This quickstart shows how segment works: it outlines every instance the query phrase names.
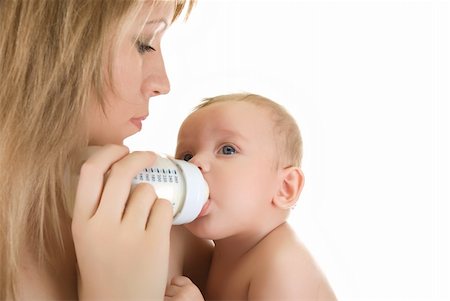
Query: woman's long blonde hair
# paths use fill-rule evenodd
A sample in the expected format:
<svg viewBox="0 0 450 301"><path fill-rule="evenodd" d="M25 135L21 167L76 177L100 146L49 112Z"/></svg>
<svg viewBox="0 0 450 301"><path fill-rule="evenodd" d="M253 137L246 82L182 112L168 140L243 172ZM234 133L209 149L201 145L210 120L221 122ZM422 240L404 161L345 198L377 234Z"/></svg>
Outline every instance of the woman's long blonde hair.
<svg viewBox="0 0 450 301"><path fill-rule="evenodd" d="M88 144L85 115L88 102L93 99L101 100L105 81L104 66L108 66L110 42L130 20L129 16L135 16L142 6L142 1L136 0L121 1L101 0L22 0L0 0L0 193L0 300L14 299L16 294L16 281L22 250L26 247L34 252L39 263L47 264L49 258L63 257L64 245L62 233L67 225L66 205L71 197L68 178L70 167L77 163L73 158ZM185 5L185 0L177 0L174 20L179 16ZM190 1L187 16L195 2ZM56 249L48 246L58 245Z"/></svg>

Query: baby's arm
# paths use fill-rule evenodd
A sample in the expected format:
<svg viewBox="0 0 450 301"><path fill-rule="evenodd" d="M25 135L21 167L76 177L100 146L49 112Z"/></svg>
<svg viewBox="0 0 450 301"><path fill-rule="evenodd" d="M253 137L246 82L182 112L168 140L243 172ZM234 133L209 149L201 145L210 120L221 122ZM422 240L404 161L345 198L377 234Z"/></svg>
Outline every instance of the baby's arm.
<svg viewBox="0 0 450 301"><path fill-rule="evenodd" d="M169 286L166 290L165 297L165 301L205 301L200 291L197 286L195 286L189 278L182 276L175 276L172 280Z"/></svg>

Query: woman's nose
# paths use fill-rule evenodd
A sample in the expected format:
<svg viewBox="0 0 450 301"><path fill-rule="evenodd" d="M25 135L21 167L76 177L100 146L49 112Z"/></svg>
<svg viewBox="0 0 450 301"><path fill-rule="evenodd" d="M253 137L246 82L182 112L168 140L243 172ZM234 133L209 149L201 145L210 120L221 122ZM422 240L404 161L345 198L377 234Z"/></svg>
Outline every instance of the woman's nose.
<svg viewBox="0 0 450 301"><path fill-rule="evenodd" d="M147 99L156 96L169 93L170 89L170 83L166 71L163 59L161 54L162 53L158 52L154 53L154 57L150 58L144 62L144 77L141 89L142 89L142 92Z"/></svg>

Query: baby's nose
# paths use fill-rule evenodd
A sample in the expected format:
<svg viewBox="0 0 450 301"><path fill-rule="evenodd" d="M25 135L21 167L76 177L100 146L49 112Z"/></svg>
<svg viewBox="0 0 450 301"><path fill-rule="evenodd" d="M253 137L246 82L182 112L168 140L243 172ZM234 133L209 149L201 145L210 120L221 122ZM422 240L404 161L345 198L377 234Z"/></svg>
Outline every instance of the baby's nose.
<svg viewBox="0 0 450 301"><path fill-rule="evenodd" d="M209 172L210 168L210 166L208 161L203 155L203 157L199 155L195 155L189 162L197 166L202 172L203 173Z"/></svg>

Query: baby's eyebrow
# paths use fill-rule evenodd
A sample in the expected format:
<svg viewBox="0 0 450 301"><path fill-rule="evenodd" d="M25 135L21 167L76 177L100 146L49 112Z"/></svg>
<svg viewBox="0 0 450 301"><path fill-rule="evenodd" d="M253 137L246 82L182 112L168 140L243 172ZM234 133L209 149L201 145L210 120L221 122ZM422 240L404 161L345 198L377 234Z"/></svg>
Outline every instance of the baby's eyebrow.
<svg viewBox="0 0 450 301"><path fill-rule="evenodd" d="M217 132L227 138L237 138L246 141L250 140L244 136L240 133L239 132L227 129L218 129Z"/></svg>
<svg viewBox="0 0 450 301"><path fill-rule="evenodd" d="M176 153L180 152L184 150L185 144L179 140L177 143L176 148Z"/></svg>

